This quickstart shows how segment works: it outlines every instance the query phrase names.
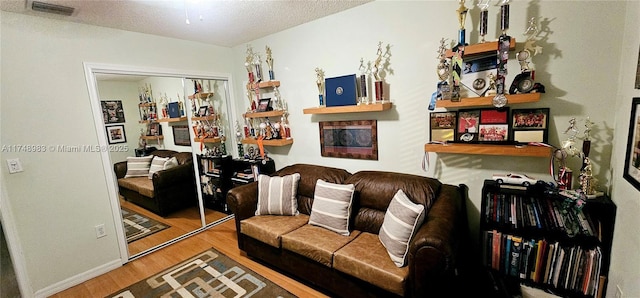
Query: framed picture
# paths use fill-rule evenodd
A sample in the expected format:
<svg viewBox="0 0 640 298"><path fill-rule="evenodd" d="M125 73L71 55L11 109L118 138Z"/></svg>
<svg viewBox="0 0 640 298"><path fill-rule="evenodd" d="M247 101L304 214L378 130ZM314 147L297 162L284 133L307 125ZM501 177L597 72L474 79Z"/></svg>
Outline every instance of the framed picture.
<svg viewBox="0 0 640 298"><path fill-rule="evenodd" d="M512 112L511 122L512 132L512 140L520 143L539 142L548 143L549 108L538 108L536 109L513 109Z"/></svg>
<svg viewBox="0 0 640 298"><path fill-rule="evenodd" d="M149 136L158 136L162 135L162 126L158 123L149 123L147 126L147 130L146 135Z"/></svg>
<svg viewBox="0 0 640 298"><path fill-rule="evenodd" d="M257 108L257 111L260 112L264 112L269 110L269 107L271 98L262 98L264 99L260 99L259 104Z"/></svg>
<svg viewBox="0 0 640 298"><path fill-rule="evenodd" d="M122 100L104 100L106 101L101 101L101 105L103 113L104 124L121 123L125 123L125 118L122 104Z"/></svg>
<svg viewBox="0 0 640 298"><path fill-rule="evenodd" d="M191 146L191 141L189 133L189 129L188 125L175 125L171 127L173 131L174 144L178 146Z"/></svg>
<svg viewBox="0 0 640 298"><path fill-rule="evenodd" d="M640 191L640 98L633 98L632 103L628 140L623 177L637 189Z"/></svg>
<svg viewBox="0 0 640 298"><path fill-rule="evenodd" d="M112 125L110 126L106 126L107 137L108 141L109 144L126 143L126 137L124 127L124 125Z"/></svg>
<svg viewBox="0 0 640 298"><path fill-rule="evenodd" d="M357 121L320 121L319 123L321 154L324 157L350 158L357 159L378 160L377 129L377 120L361 120Z"/></svg>
<svg viewBox="0 0 640 298"><path fill-rule="evenodd" d="M503 108L499 109L480 109L480 120L478 137L478 141L483 142L507 142L509 138L509 124L508 120L509 110L508 108Z"/></svg>
<svg viewBox="0 0 640 298"><path fill-rule="evenodd" d="M457 131L457 141L466 142L473 142L478 141L478 137L480 120L480 109L470 109L464 110L458 110Z"/></svg>
<svg viewBox="0 0 640 298"><path fill-rule="evenodd" d="M484 55L479 57L465 58L463 61L463 72L461 76L461 84L476 95L472 96L483 96L485 92L489 89L491 83L489 78L489 74L496 74L497 63L498 59L497 54L492 54L488 55Z"/></svg>
<svg viewBox="0 0 640 298"><path fill-rule="evenodd" d="M197 116L199 117L203 117L207 116L208 112L208 106L201 106L198 111L198 112Z"/></svg>
<svg viewBox="0 0 640 298"><path fill-rule="evenodd" d="M430 140L438 142L446 142L455 140L456 131L455 133L457 117L457 112L453 111L447 112L430 112Z"/></svg>

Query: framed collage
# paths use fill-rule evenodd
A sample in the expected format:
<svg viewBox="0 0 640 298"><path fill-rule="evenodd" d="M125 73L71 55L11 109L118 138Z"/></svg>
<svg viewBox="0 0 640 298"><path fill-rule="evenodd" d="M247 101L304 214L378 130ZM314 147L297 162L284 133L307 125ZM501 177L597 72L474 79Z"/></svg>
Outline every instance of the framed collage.
<svg viewBox="0 0 640 298"><path fill-rule="evenodd" d="M441 142L454 141L455 136L455 132L457 117L457 113L454 111L450 112L434 112L430 113L430 125L431 123L430 137L431 141Z"/></svg>
<svg viewBox="0 0 640 298"><path fill-rule="evenodd" d="M538 108L536 109L514 109L512 112L511 122L512 128L512 140L520 143L539 142L548 143L549 108Z"/></svg>

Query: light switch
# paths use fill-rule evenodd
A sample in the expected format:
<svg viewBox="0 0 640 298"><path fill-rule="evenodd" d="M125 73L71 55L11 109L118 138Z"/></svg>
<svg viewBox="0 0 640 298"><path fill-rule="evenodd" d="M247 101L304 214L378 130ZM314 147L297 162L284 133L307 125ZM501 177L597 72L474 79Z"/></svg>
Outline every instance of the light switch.
<svg viewBox="0 0 640 298"><path fill-rule="evenodd" d="M13 158L15 159L7 159L8 169L9 167L9 173L12 174L20 172L23 172L23 169L20 160L17 158Z"/></svg>

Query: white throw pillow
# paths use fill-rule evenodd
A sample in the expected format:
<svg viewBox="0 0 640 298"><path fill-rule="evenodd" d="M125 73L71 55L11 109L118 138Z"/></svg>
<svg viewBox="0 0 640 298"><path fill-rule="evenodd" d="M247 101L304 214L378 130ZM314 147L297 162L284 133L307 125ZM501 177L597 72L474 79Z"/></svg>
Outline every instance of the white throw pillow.
<svg viewBox="0 0 640 298"><path fill-rule="evenodd" d="M297 202L297 190L300 177L300 173L294 173L294 174L283 176L282 177L276 176L272 177L262 174L258 176L258 198L257 209L254 215L289 215L294 216L299 214Z"/></svg>
<svg viewBox="0 0 640 298"><path fill-rule="evenodd" d="M176 157L170 157L164 164L164 165L163 169L165 170L178 166L179 164Z"/></svg>
<svg viewBox="0 0 640 298"><path fill-rule="evenodd" d="M425 209L423 205L413 203L402 190L398 190L394 196L385 214L383 224L379 232L379 239L387 250L389 255L396 266L401 267L406 266L406 257L408 250L410 240L424 221L425 217Z"/></svg>
<svg viewBox="0 0 640 298"><path fill-rule="evenodd" d="M171 158L165 157L154 156L150 165L148 176L149 179L152 179L154 173L160 171L164 169L165 163Z"/></svg>
<svg viewBox="0 0 640 298"><path fill-rule="evenodd" d="M336 184L327 182L319 179L317 181L314 193L314 199L309 220L309 224L322 227L346 236L350 236L349 224L355 187L353 184Z"/></svg>
<svg viewBox="0 0 640 298"><path fill-rule="evenodd" d="M149 171L151 162L154 156L150 155L151 156L137 157L127 157L127 170L125 178L134 177L144 177L149 175Z"/></svg>

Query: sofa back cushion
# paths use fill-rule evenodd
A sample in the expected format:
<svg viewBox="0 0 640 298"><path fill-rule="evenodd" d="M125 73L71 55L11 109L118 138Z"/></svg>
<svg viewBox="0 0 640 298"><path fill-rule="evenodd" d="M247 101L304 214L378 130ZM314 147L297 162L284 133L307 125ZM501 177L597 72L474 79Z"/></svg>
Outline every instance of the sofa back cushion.
<svg viewBox="0 0 640 298"><path fill-rule="evenodd" d="M274 173L272 176L284 176L299 172L300 176L297 195L298 201L298 210L304 214L310 215L315 191L316 184L318 179L332 183L342 184L351 174L343 169L334 168L322 166L306 164L296 164L287 166Z"/></svg>
<svg viewBox="0 0 640 298"><path fill-rule="evenodd" d="M439 192L442 184L436 179L410 174L376 171L360 171L347 178L344 182L346 184L354 184L356 192L353 209L355 213L353 217L354 224L352 225L353 229L378 234L383 223L386 211L394 195L401 189L410 198L413 203L424 205L426 214L433 203Z"/></svg>

